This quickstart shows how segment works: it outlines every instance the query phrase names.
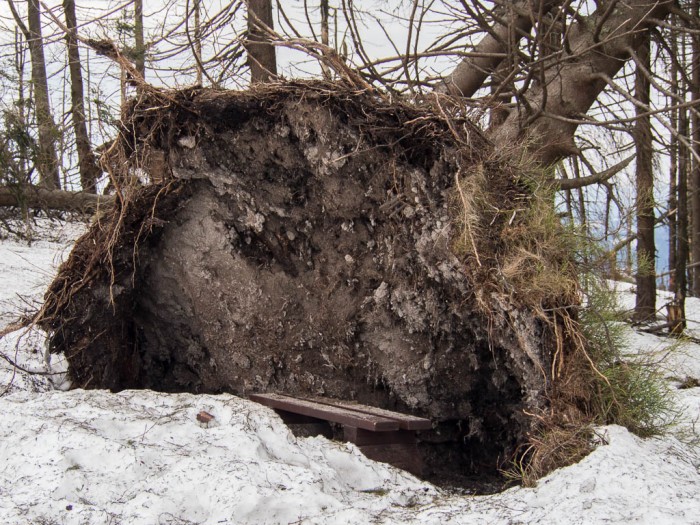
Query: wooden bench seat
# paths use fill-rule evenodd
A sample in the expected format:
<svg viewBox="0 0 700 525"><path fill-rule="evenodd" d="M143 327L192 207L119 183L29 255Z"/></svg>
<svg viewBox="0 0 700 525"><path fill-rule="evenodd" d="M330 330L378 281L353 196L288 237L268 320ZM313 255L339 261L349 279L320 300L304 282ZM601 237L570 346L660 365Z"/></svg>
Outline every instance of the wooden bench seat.
<svg viewBox="0 0 700 525"><path fill-rule="evenodd" d="M422 462L418 453L415 431L432 429L430 420L351 402L327 398L311 397L300 398L279 394L250 394L249 399L274 409L287 424L302 424L314 425L330 422L342 425L344 439L353 443L370 459L389 463L417 475L422 474Z"/></svg>

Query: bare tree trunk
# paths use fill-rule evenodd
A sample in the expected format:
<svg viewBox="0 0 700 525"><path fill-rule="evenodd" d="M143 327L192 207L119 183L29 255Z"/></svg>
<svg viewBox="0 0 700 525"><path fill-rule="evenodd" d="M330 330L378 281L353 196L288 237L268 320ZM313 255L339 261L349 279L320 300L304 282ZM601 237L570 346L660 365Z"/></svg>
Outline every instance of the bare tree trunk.
<svg viewBox="0 0 700 525"><path fill-rule="evenodd" d="M687 292L687 265L689 261L689 233L688 200L689 153L686 147L681 145L678 152L678 201L677 238L678 244L675 270L676 286L674 292L675 300L679 302L685 314L684 303ZM689 137L689 130L687 112L687 108L679 108L678 127L681 136Z"/></svg>
<svg viewBox="0 0 700 525"><path fill-rule="evenodd" d="M638 320L647 320L654 317L656 309L656 279L655 262L653 172L652 158L653 154L652 146L651 121L648 111L650 100L650 81L648 75L650 68L650 38L647 30L645 41L637 49L637 65L635 83L635 97L640 105L636 106L637 117L633 134L636 146L636 184L637 246L636 299L634 317Z"/></svg>
<svg viewBox="0 0 700 525"><path fill-rule="evenodd" d="M507 146L524 140L533 157L544 165L550 165L564 157L577 152L573 138L582 116L586 113L601 92L629 58L631 50L637 49L644 39L645 32L641 30L651 25L654 20L666 18L675 2L671 0L631 0L627 2L599 1L597 11L588 17L581 17L571 26L563 56L544 72L542 80L531 86L524 95L523 103L511 111L504 123L490 130L491 139L498 145Z"/></svg>
<svg viewBox="0 0 700 525"><path fill-rule="evenodd" d="M14 64L17 77L18 88L17 117L17 125L23 130L28 130L26 114L25 82L26 44L18 27L14 28ZM17 163L19 169L18 176L16 181L21 192L25 192L25 187L29 185L28 166L28 150L26 141L19 141L18 148L19 157ZM26 237L31 239L32 224L30 220L28 208L24 202L20 205L22 218L25 225Z"/></svg>
<svg viewBox="0 0 700 525"><path fill-rule="evenodd" d="M691 174L692 185L691 202L693 222L692 227L692 262L700 262L700 163L695 156L700 154L700 119L697 108L691 112L691 119L692 141L694 153L691 166ZM692 34L692 60L691 64L692 78L690 89L691 100L700 103L700 35ZM691 284L692 294L700 298L700 267L696 267L691 271L692 279ZM692 15L697 20L700 15L700 0L692 0Z"/></svg>
<svg viewBox="0 0 700 525"><path fill-rule="evenodd" d="M329 0L320 0L321 22L321 43L329 47ZM331 70L325 62L321 62L321 66L324 78L329 79L331 78Z"/></svg>
<svg viewBox="0 0 700 525"><path fill-rule="evenodd" d="M633 259L632 240L626 244L625 249L625 270L627 275L632 275L634 270L633 269ZM628 213L626 219L626 229L628 238L635 236L634 231L634 222L632 213Z"/></svg>
<svg viewBox="0 0 700 525"><path fill-rule="evenodd" d="M671 137L670 147L669 188L668 209L669 213L668 220L668 254L668 266L670 273L668 289L672 291L676 290L676 274L674 270L677 264L678 230L679 213L678 204L678 142L675 137ZM672 128L678 132L678 110L672 110L671 121ZM677 72L671 72L672 78L677 82Z"/></svg>
<svg viewBox="0 0 700 525"><path fill-rule="evenodd" d="M563 2L560 0L522 0L514 2L503 9L498 9L496 15L497 21L489 29L488 33L473 50L473 55L461 61L451 74L444 78L436 88L438 92L448 93L454 96L472 97L491 74L506 57L510 56L509 49L513 41L517 42L532 29L538 13L544 14Z"/></svg>
<svg viewBox="0 0 700 525"><path fill-rule="evenodd" d="M12 1L7 0L18 25L24 33L29 47L32 66L32 83L34 90L34 101L38 132L39 146L36 162L40 177L40 184L46 188L53 189L60 187L59 165L55 145L58 132L51 113L46 68L41 30L40 8L39 0L28 0L27 15L27 27L18 15Z"/></svg>
<svg viewBox="0 0 700 525"><path fill-rule="evenodd" d="M143 0L134 0L134 64L135 68L141 75L144 80L145 78L145 47L144 38L143 15Z"/></svg>
<svg viewBox="0 0 700 525"><path fill-rule="evenodd" d="M97 165L96 158L92 150L89 136L87 132L84 99L83 82L80 57L77 36L77 27L75 9L75 0L63 0L66 24L69 31L66 35L68 54L71 89L71 100L72 104L71 111L74 131L76 139L76 147L78 156L81 185L83 191L92 193L96 192L96 185L101 172Z"/></svg>
<svg viewBox="0 0 700 525"><path fill-rule="evenodd" d="M669 151L670 162L669 173L669 194L668 207L669 215L668 219L669 241L668 245L669 253L668 265L669 269L669 290L677 293L678 274L677 269L679 238L678 234L680 218L679 195L679 171L678 167L679 141L673 134L670 138ZM670 70L672 95L676 97L679 95L679 73L676 60L672 60ZM670 116L671 126L675 133L680 133L679 118L679 109L672 109ZM671 30L669 44L673 54L679 56L676 30ZM670 104L675 104L676 98L670 100Z"/></svg>
<svg viewBox="0 0 700 525"><path fill-rule="evenodd" d="M195 52L196 81L197 85L202 85L203 79L202 54L201 29L201 0L194 0L193 6L194 16L194 54Z"/></svg>
<svg viewBox="0 0 700 525"><path fill-rule="evenodd" d="M251 70L251 83L267 82L276 78L277 74L275 47L268 42L264 32L260 28L260 23L273 28L272 5L271 0L248 0L248 40L247 44L248 58L248 63Z"/></svg>

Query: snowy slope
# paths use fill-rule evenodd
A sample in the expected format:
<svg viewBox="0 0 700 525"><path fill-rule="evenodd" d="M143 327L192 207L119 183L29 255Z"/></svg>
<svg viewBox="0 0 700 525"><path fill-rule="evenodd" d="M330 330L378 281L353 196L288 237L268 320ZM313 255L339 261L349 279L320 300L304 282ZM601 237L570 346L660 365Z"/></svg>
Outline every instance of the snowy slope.
<svg viewBox="0 0 700 525"><path fill-rule="evenodd" d="M84 230L84 226L80 224L55 221L41 220L37 226L39 239L31 243L9 239L2 240L0 252L0 330L9 323L19 312L24 311L33 306L40 300L47 286L51 281L58 265L62 261L62 257L68 253L73 242Z"/></svg>
<svg viewBox="0 0 700 525"><path fill-rule="evenodd" d="M272 411L234 396L170 395L137 390L113 394L102 391L65 391L62 362L44 363L42 333L12 333L0 341L0 351L23 367L50 375L29 375L3 361L0 365L0 392L8 390L0 400L0 524L251 524L306 523L329 524L405 523L428 524L603 523L700 524L700 388L676 390L679 402L685 409L685 421L667 437L642 440L616 425L599 429L600 446L580 463L554 472L532 489L517 488L492 496L458 496L449 494L394 468L365 459L354 446L318 438L295 438ZM38 300L66 244L62 239L37 242L32 247L5 240L0 245L0 326L7 324L27 300ZM700 378L700 346L691 344L661 363L671 382L689 376ZM630 350L663 355L669 341L628 330ZM688 314L700 322L700 301L693 299L688 303ZM207 427L195 419L201 409L216 416ZM620 285L620 297L626 304L632 296L628 286Z"/></svg>

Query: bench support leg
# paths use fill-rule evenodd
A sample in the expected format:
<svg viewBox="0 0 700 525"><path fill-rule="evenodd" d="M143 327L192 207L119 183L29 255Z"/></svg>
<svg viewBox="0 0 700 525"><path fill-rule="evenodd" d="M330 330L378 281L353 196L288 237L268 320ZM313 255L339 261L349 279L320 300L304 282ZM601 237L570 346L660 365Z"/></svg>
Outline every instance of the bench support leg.
<svg viewBox="0 0 700 525"><path fill-rule="evenodd" d="M423 464L417 448L417 443L414 431L403 430L382 432L369 431L349 426L344 426L344 436L346 440L356 444L366 457L373 460L387 463L409 472L417 476L422 476Z"/></svg>

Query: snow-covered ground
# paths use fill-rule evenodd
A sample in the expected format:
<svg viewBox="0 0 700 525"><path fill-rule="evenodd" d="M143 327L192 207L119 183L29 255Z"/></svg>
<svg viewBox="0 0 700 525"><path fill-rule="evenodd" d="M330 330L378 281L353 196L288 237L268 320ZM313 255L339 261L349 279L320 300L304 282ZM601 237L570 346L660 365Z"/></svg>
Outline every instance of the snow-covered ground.
<svg viewBox="0 0 700 525"><path fill-rule="evenodd" d="M145 391L130 391L114 394L102 391L65 390L62 361L44 362L43 334L15 332L0 340L0 351L19 366L45 375L30 375L0 359L0 418L0 524L280 524L295 523L342 524L393 523L397 524L664 523L700 524L700 387L674 390L685 419L666 437L642 440L617 425L598 429L600 445L580 463L557 471L541 480L536 488L515 488L493 496L468 496L449 494L392 467L365 459L354 446L318 438L295 438L272 411L235 396L170 395ZM53 225L54 238L32 244L10 241L0 242L0 330L28 305L39 300L77 228L63 230ZM690 343L660 362L673 387L688 376L700 379L700 346ZM669 340L628 330L629 349L664 356ZM690 326L700 337L700 300L688 300L688 316L699 322ZM620 300L627 305L634 299L629 285L620 285ZM195 419L202 409L216 417L206 426ZM659 305L667 298L661 293Z"/></svg>

